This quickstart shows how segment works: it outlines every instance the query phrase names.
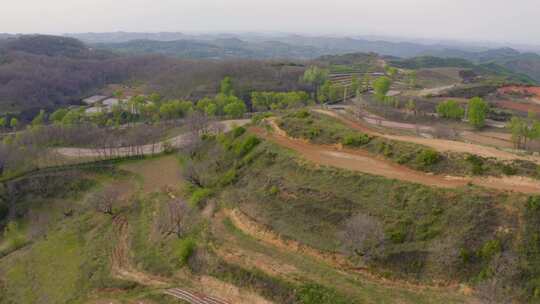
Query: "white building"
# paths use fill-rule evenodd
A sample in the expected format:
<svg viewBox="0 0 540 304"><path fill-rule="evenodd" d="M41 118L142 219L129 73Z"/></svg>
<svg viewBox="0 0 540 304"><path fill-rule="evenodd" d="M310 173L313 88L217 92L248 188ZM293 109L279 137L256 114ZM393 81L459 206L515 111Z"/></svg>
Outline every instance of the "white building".
<svg viewBox="0 0 540 304"><path fill-rule="evenodd" d="M108 96L99 95L95 95L81 100L85 103L89 105L93 105L94 104L102 101L108 98L106 97Z"/></svg>

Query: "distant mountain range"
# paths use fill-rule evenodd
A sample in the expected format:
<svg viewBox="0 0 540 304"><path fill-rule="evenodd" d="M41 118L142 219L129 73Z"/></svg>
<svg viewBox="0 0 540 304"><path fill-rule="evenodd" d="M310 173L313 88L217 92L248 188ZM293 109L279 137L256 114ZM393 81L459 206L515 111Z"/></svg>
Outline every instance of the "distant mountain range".
<svg viewBox="0 0 540 304"><path fill-rule="evenodd" d="M424 54L442 58L461 58L477 64L496 64L518 73L524 74L540 82L540 55L532 52L523 53L511 48L501 48L478 52L474 52L452 49L448 49L437 51L427 52Z"/></svg>
<svg viewBox="0 0 540 304"><path fill-rule="evenodd" d="M310 60L326 55L336 55L361 52L366 53L373 52L381 55L405 58L428 56L444 58L461 58L476 64L496 64L514 73L526 75L540 83L540 54L529 52L523 53L511 48L488 49L475 46L463 46L436 44L427 44L412 42L398 42L342 37L335 37L290 35L239 34L217 34L191 35L180 33L120 33L101 33L69 34L69 36L80 39L96 48L127 54L159 54L181 58L200 59L222 59L233 58Z"/></svg>

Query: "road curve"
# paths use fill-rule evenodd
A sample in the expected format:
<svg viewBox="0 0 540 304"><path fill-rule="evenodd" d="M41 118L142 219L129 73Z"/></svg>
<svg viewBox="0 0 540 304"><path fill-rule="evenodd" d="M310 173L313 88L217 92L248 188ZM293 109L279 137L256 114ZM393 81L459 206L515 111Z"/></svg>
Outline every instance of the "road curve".
<svg viewBox="0 0 540 304"><path fill-rule="evenodd" d="M275 132L271 133L257 127L251 127L250 131L260 137L297 152L307 160L317 164L365 173L403 181L421 184L432 187L447 188L454 188L461 187L471 184L500 191L508 191L531 194L540 194L540 182L531 178L517 176L505 177L463 177L444 175L436 175L414 170L370 153L360 149L337 148L336 146L312 144L304 140L291 138L272 120L268 120Z"/></svg>
<svg viewBox="0 0 540 304"><path fill-rule="evenodd" d="M158 154L164 151L166 146L169 145L175 148L182 147L189 139L189 134L183 134L173 138L157 143L133 147L122 147L110 149L108 148L59 148L55 149L55 152L62 156L74 158L98 158L106 156L111 157L124 157L134 155L149 155ZM235 126L241 126L251 122L247 119L242 119L238 120L230 120L217 122L214 129L222 129L226 132L231 130Z"/></svg>
<svg viewBox="0 0 540 304"><path fill-rule="evenodd" d="M173 289L168 289L164 291L164 293L174 297L188 302L191 304L232 304L225 301L217 298L196 293L178 288L171 288Z"/></svg>

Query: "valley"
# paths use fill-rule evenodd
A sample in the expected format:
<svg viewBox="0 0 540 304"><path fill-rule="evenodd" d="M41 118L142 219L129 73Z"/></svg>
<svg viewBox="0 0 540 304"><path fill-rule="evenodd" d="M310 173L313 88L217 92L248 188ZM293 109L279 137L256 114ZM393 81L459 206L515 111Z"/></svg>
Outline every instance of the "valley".
<svg viewBox="0 0 540 304"><path fill-rule="evenodd" d="M153 56L126 49L135 45L145 50L148 41L111 42L106 36L86 34L86 39L106 39L105 44L122 44L122 52L94 48L67 37L14 37L0 46L9 63L0 63L0 81L13 73L18 61L29 65L26 74L55 62L55 72L79 68L88 72L63 86L48 85L41 92L35 79L22 96L16 81L0 91L0 103L12 108L0 113L0 303L162 304L177 303L204 304L487 303L535 303L539 297L540 253L537 232L540 226L540 118L536 114L538 89L533 78L477 59L471 62L444 57L391 58L373 53L315 56L306 59L268 60L256 56L240 59L178 58L169 53ZM194 51L171 41L161 41L151 52ZM221 51L208 41L195 46ZM231 47L240 42L228 39L218 41ZM247 42L239 52L259 45ZM13 96L29 102L14 102Z"/></svg>

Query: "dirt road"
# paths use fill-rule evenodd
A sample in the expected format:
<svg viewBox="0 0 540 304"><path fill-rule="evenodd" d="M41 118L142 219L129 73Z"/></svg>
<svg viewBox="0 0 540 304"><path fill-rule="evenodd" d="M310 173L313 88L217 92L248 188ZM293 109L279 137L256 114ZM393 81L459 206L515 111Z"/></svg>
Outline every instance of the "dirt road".
<svg viewBox="0 0 540 304"><path fill-rule="evenodd" d="M332 111L324 110L315 110L316 112L336 118L352 128L363 132L367 134L399 141L414 143L430 147L440 152L448 152L467 153L489 158L494 158L502 160L525 160L534 162L540 165L540 157L520 155L490 147L456 141L440 139L423 138L419 137L403 135L391 135L381 133L357 121L352 120L336 113Z"/></svg>
<svg viewBox="0 0 540 304"><path fill-rule="evenodd" d="M185 301L191 304L274 304L254 293L242 290L237 287L208 276L202 276L190 278L196 283L200 290L200 292L183 288L173 287L174 282L169 279L153 275L137 270L130 259L129 246L129 223L125 217L118 216L113 220L117 243L111 255L111 270L114 277L124 280L136 282L141 285L153 287L166 294Z"/></svg>
<svg viewBox="0 0 540 304"><path fill-rule="evenodd" d="M114 157L121 157L130 156L135 154L140 155L149 155L158 154L164 151L168 144L169 145L174 148L178 148L185 144L189 139L189 134L183 134L173 138L162 142L135 147L126 147L114 148L112 152L108 148L104 149L94 148L59 148L55 150L60 156L75 158L99 158L105 155L110 155ZM221 128L225 131L229 131L235 126L241 126L250 122L250 120L242 119L244 120L230 120L218 122L216 126L217 128Z"/></svg>
<svg viewBox="0 0 540 304"><path fill-rule="evenodd" d="M220 299L191 292L178 288L173 288L164 291L164 293L170 295L174 297L188 302L192 304L232 304Z"/></svg>
<svg viewBox="0 0 540 304"><path fill-rule="evenodd" d="M444 188L453 188L466 186L469 183L484 187L498 190L511 191L534 194L540 193L540 183L533 179L522 177L503 177L505 178L491 177L486 178L478 177L463 177L435 175L414 170L385 159L375 156L365 151L356 149L345 149L327 145L317 145L311 144L303 140L295 139L285 136L284 131L280 129L275 122L271 121L271 123L276 132L270 134L264 130L256 127L250 128L250 131L261 137L297 152L307 160L317 164L365 173L403 181L416 183L428 186Z"/></svg>

